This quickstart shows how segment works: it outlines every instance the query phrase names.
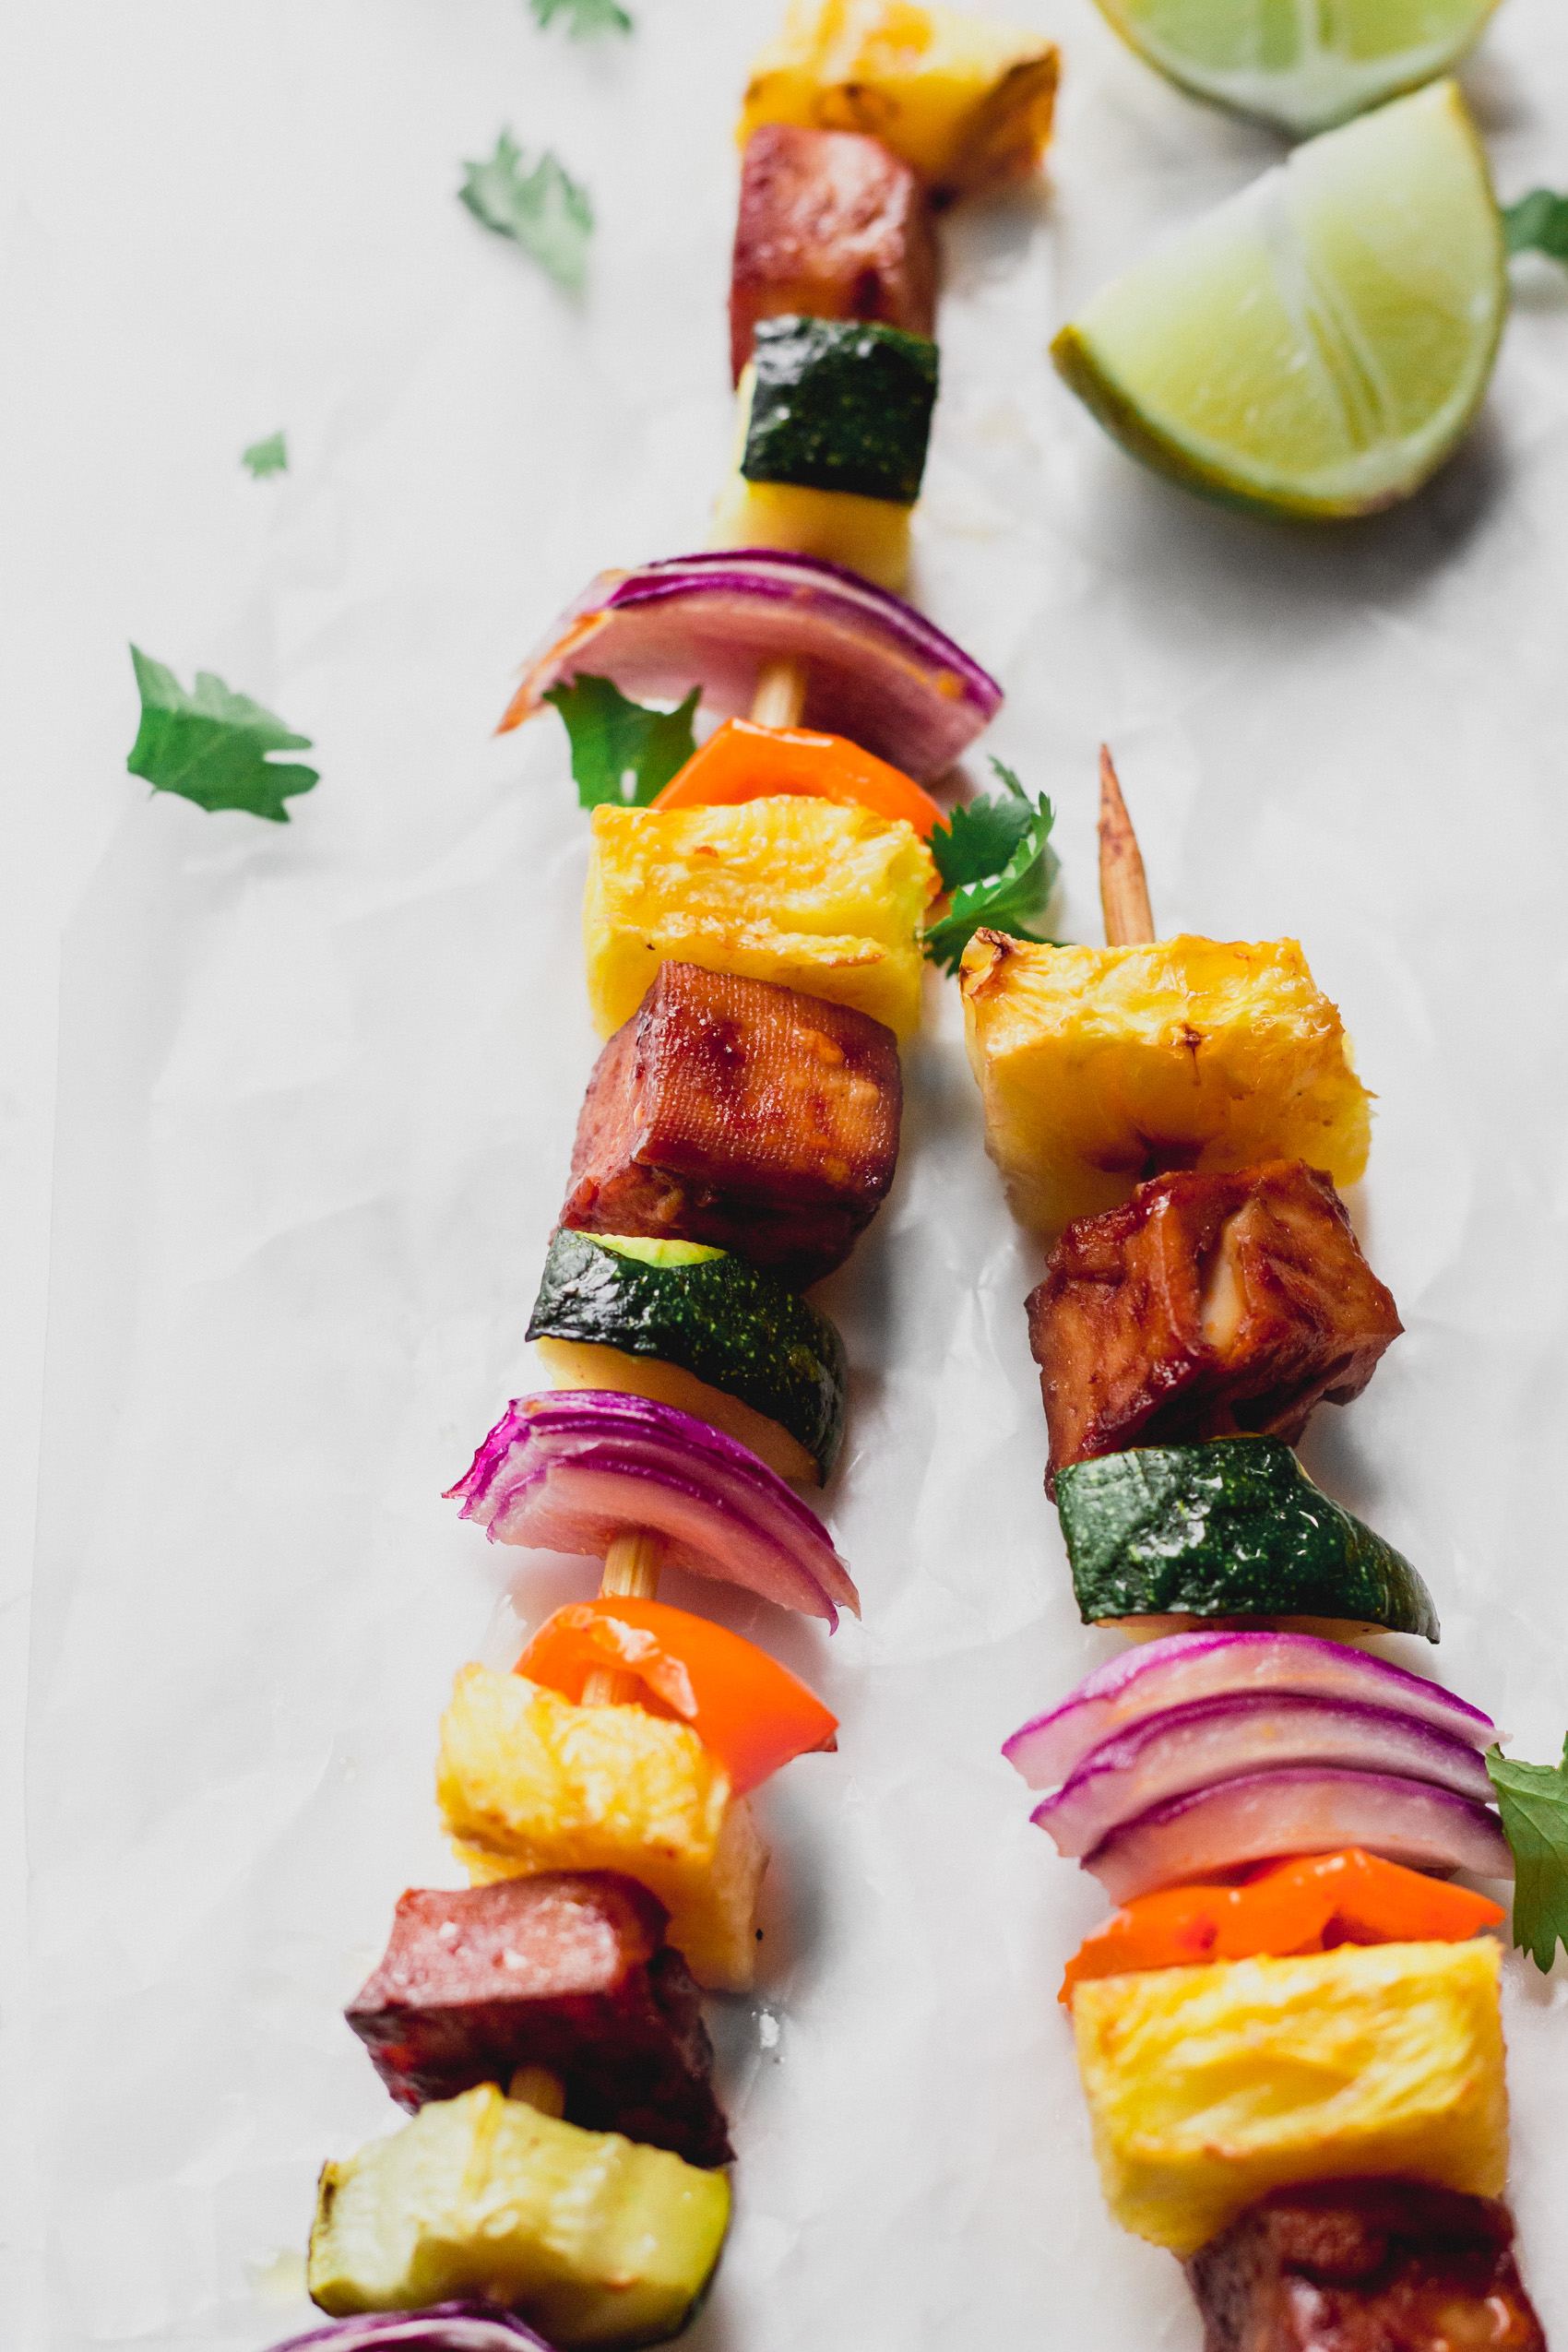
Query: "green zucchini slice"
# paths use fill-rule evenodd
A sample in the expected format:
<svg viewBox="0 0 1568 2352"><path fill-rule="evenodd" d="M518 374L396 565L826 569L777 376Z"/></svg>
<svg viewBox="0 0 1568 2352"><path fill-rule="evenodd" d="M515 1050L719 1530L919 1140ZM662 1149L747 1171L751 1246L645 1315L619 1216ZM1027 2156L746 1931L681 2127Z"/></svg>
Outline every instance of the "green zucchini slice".
<svg viewBox="0 0 1568 2352"><path fill-rule="evenodd" d="M919 497L938 380L938 354L934 342L884 326L785 315L761 320L755 330L753 385L740 470L745 479L849 493L909 506Z"/></svg>
<svg viewBox="0 0 1568 2352"><path fill-rule="evenodd" d="M1302 1619L1440 1638L1437 1613L1424 1581L1401 1554L1314 1486L1288 1445L1275 1438L1237 1437L1182 1446L1138 1449L1072 1465L1057 1474L1057 1500L1081 1616L1086 1622L1139 1620Z"/></svg>
<svg viewBox="0 0 1568 2352"><path fill-rule="evenodd" d="M826 1480L840 1448L844 1427L847 1368L842 1340L830 1321L769 1272L729 1253L689 1242L599 1235L561 1228L552 1241L527 1337L616 1350L624 1357L657 1360L735 1399L780 1429L802 1450L806 1470Z"/></svg>

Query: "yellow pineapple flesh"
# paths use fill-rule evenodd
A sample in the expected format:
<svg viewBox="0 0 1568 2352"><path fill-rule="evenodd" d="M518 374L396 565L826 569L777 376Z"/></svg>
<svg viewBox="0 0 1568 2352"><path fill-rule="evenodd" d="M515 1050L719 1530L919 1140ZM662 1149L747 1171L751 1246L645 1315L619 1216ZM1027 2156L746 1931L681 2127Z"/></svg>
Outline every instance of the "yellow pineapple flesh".
<svg viewBox="0 0 1568 2352"><path fill-rule="evenodd" d="M646 1885L670 1911L668 1936L701 1983L720 1990L745 1990L754 1968L755 1904L767 1857L745 1801L733 1796L726 1768L685 1724L654 1716L636 1705L579 1705L524 1678L469 1664L460 1671L442 1727L436 1793L445 1826L473 1884L560 1870L621 1871Z"/></svg>
<svg viewBox="0 0 1568 2352"><path fill-rule="evenodd" d="M310 2247L309 2285L313 2299L329 2314L411 2310L473 2295L521 2311L559 2346L630 2346L659 2341L680 2330L717 2262L729 2217L730 2188L722 2171L698 2170L670 2152L572 2125L513 2099L486 2084L448 2101L430 2101L404 2129L323 2168Z"/></svg>
<svg viewBox="0 0 1568 2352"><path fill-rule="evenodd" d="M1185 935L1151 944L1097 948L1034 945L980 931L964 953L962 977L968 1056L983 1098L987 1150L1003 1173L1015 1213L1026 1226L1053 1239L1069 1219L1115 1207L1146 1178L1172 1170L1232 1170L1272 1157L1303 1160L1344 1187L1360 1177L1369 1153L1371 1097L1355 1074L1338 1011L1316 986L1297 942L1223 943Z"/></svg>
<svg viewBox="0 0 1568 2352"><path fill-rule="evenodd" d="M636 1011L661 962L671 958L769 981L859 1008L907 1038L918 1025L922 979L918 927L940 885L930 851L909 826L859 807L788 795L726 806L662 811L602 805L595 810L584 911L585 947L590 1007L600 1034L609 1036Z"/></svg>
<svg viewBox="0 0 1568 2352"><path fill-rule="evenodd" d="M1058 52L1039 34L906 0L790 0L782 36L757 55L748 85L738 134L742 148L756 127L772 122L866 133L878 138L912 167L940 197L994 184L1033 169L1049 140L1058 74Z"/></svg>
<svg viewBox="0 0 1568 2352"><path fill-rule="evenodd" d="M1507 2166L1507 2118L1500 2005L1500 1946L1485 1938L1468 1942L1341 1946L1324 1954L1155 1971L1084 1982L1074 1991L1074 2029L1106 2200L1121 2226L1186 2258L1253 2201L1277 2185L1336 2176L1409 2176L1491 2198L1502 2194Z"/></svg>

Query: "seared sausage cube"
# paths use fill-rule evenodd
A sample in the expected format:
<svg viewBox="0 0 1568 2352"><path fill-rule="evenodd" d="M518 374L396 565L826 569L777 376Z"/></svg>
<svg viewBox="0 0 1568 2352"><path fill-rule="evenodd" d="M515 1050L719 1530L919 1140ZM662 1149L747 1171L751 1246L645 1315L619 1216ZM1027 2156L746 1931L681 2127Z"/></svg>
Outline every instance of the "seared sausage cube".
<svg viewBox="0 0 1568 2352"><path fill-rule="evenodd" d="M1298 1161L1272 1160L1231 1173L1164 1175L1144 1182L1119 1208L1067 1225L1028 1305L1031 1348L1039 1365L1051 1440L1048 1490L1066 1465L1133 1447L1193 1442L1244 1432L1273 1435L1294 1443L1319 1401L1348 1403L1363 1390L1384 1351L1402 1328L1391 1294L1369 1268L1332 1181Z"/></svg>
<svg viewBox="0 0 1568 2352"><path fill-rule="evenodd" d="M883 323L929 339L933 334L937 269L929 201L913 172L878 140L860 134L769 123L755 131L745 148L733 258L730 310L732 373L737 383L751 353L757 321L782 315Z"/></svg>
<svg viewBox="0 0 1568 2352"><path fill-rule="evenodd" d="M1205 2322L1206 2352L1458 2352L1458 2347L1487 2346L1500 2352L1546 2352L1546 2341L1510 2251L1514 2225L1504 2206L1493 2201L1409 2180L1325 2180L1277 2190L1249 2208L1186 2263L1187 2275Z"/></svg>
<svg viewBox="0 0 1568 2352"><path fill-rule="evenodd" d="M733 1251L802 1288L841 1264L887 1193L896 1168L902 1088L896 1041L890 1029L858 1010L769 982L665 961L637 1011L609 1041L594 1071L581 1111L562 1225L585 1231L694 1241Z"/></svg>
<svg viewBox="0 0 1568 2352"><path fill-rule="evenodd" d="M680 1954L664 1944L664 1907L639 1883L613 1872L557 1873L516 1878L466 1890L410 1890L399 1899L386 1954L345 2013L394 2098L410 2111L491 2081L505 2090L519 2067L541 2067L560 2080L567 2121L671 2150L700 2167L730 2161L726 2122L710 2084L712 2052L695 1985Z"/></svg>

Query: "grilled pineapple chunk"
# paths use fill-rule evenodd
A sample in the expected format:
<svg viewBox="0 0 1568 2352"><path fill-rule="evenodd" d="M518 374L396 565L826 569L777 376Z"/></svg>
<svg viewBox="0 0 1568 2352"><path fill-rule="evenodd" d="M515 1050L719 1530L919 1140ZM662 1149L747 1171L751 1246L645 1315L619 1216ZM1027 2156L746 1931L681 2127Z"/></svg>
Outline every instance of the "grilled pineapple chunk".
<svg viewBox="0 0 1568 2352"><path fill-rule="evenodd" d="M780 123L872 134L910 165L938 195L951 196L1006 180L1032 169L1049 140L1058 71L1058 52L1037 34L905 0L790 0L782 37L758 54L747 89L738 136L742 147L763 124Z"/></svg>
<svg viewBox="0 0 1568 2352"><path fill-rule="evenodd" d="M751 481L736 467L721 488L707 544L714 548L772 548L843 564L896 594L905 588L910 563L909 507L854 493L776 481Z"/></svg>
<svg viewBox="0 0 1568 2352"><path fill-rule="evenodd" d="M584 925L590 1009L601 1035L609 1036L636 1011L661 963L671 958L766 980L857 1007L906 1037L919 1023L921 966L917 928L939 885L931 853L908 824L881 818L867 809L798 797L775 797L733 805L666 811L600 806L594 811Z"/></svg>
<svg viewBox="0 0 1568 2352"><path fill-rule="evenodd" d="M406 2128L322 2170L310 2248L309 2284L313 2299L330 2315L418 2308L472 2294L519 2310L561 2346L646 2345L678 2332L718 2259L729 2216L730 2187L722 2172L696 2169L671 2153L558 2120L485 2085L451 2100L427 2103Z"/></svg>
<svg viewBox="0 0 1568 2352"><path fill-rule="evenodd" d="M460 1670L442 1728L436 1796L456 1852L476 1884L549 1871L620 1871L648 1887L671 1912L668 1935L701 1983L719 1990L745 1990L754 1966L754 1909L767 1855L745 1801L733 1797L724 1765L684 1724L654 1716L635 1705L585 1707L520 1676L470 1665Z"/></svg>
<svg viewBox="0 0 1568 2352"><path fill-rule="evenodd" d="M968 1056L983 1098L987 1150L1003 1173L1015 1213L1028 1227L1053 1238L1069 1219L1115 1207L1146 1178L1172 1170L1229 1170L1270 1158L1301 1159L1344 1187L1362 1175L1370 1147L1370 1096L1355 1075L1338 1010L1316 987L1297 942L1221 943L1185 934L1153 944L1099 948L1032 945L981 930L964 953L962 978Z"/></svg>
<svg viewBox="0 0 1568 2352"><path fill-rule="evenodd" d="M1078 2057L1107 2203L1122 2226L1186 2258L1269 2188L1320 2177L1406 2175L1491 2198L1502 2194L1508 2159L1498 1944L1487 1938L1465 1943L1391 1944L1102 1978L1078 1985L1072 2003Z"/></svg>

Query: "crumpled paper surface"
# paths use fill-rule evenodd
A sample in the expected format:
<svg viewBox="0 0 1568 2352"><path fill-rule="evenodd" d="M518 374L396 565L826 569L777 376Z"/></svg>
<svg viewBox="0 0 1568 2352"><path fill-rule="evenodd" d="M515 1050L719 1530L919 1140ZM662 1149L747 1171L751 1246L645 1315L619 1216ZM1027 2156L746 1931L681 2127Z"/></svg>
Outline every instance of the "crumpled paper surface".
<svg viewBox="0 0 1568 2352"><path fill-rule="evenodd" d="M588 1566L492 1549L440 1499L507 1396L536 1385L522 1335L591 1056L577 934L586 836L556 720L491 742L516 659L596 568L698 544L730 438L723 319L738 87L777 0L639 0L635 40L588 50L537 30L518 0L146 0L134 10L60 0L28 24L10 268L30 406L36 600L84 683L49 769L94 840L64 945L49 1331L28 1742L32 2059L26 2165L48 2228L27 2298L27 2346L263 2347L307 2323L301 2259L317 2168L398 2120L339 2011L377 1956L400 1888L455 1880L431 1799L436 1718L465 1657L509 1661L527 1625L594 1582ZM1354 1207L1409 1328L1360 1406L1313 1429L1310 1467L1420 1562L1445 1620L1433 1669L1548 1759L1568 1724L1568 1590L1560 1490L1568 1391L1568 1202L1563 1108L1568 276L1524 263L1492 399L1467 452L1408 510L1316 537L1213 512L1138 472L1051 375L1048 333L1112 268L1274 159L1273 139L1180 98L1118 47L1085 0L1016 0L1065 44L1064 99L1049 187L948 217L943 394L919 532L921 600L1004 680L1010 700L986 743L1061 808L1062 935L1095 939L1095 747L1114 745L1164 928L1302 939L1380 1098L1372 1170ZM699 2352L896 2352L1046 2343L1193 2352L1200 2334L1174 2263L1106 2220L1055 1984L1102 1899L1034 1830L999 1740L1115 1645L1078 1626L1041 1478L1045 1438L1021 1311L1039 1255L1012 1227L983 1152L954 989L932 979L893 1202L825 1297L854 1366L850 1442L825 1509L865 1602L837 1637L709 1586L691 1596L808 1674L843 1717L839 1753L796 1763L759 1800L775 1852L757 1997L713 2004L739 2157L737 2217ZM119 771L135 726L126 636L181 671L211 667L315 737L323 781L282 829L148 797ZM1516 1957L1507 1991L1522 2258L1549 2328L1568 2329L1568 2000ZM1568 172L1568 30L1552 0L1508 0L1466 79L1506 196ZM456 204L458 158L487 153L503 122L589 183L599 217L588 299L576 305ZM239 449L283 424L291 472L251 484Z"/></svg>

